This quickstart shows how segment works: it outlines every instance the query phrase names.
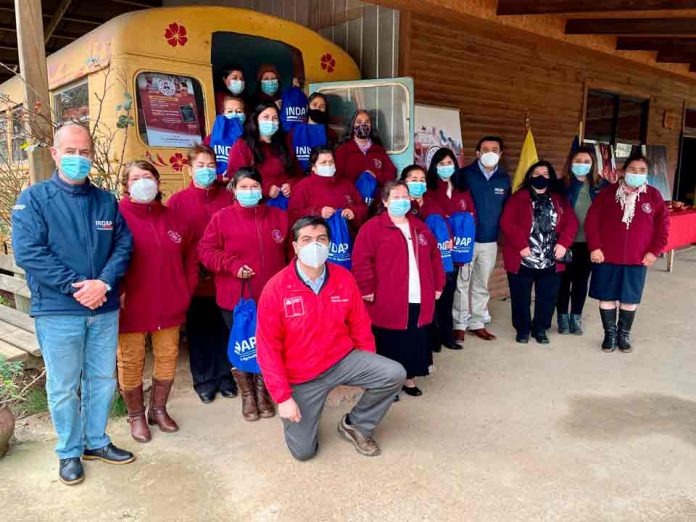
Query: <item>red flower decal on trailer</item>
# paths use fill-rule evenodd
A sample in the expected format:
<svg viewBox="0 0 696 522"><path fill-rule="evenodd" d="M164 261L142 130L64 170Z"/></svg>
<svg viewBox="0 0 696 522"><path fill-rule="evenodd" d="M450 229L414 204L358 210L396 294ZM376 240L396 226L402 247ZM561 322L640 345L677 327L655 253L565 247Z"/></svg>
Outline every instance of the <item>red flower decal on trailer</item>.
<svg viewBox="0 0 696 522"><path fill-rule="evenodd" d="M170 46L175 47L178 45L182 46L186 45L188 40L186 27L175 22L170 24L164 32L164 36Z"/></svg>
<svg viewBox="0 0 696 522"><path fill-rule="evenodd" d="M320 64L322 69L326 70L328 73L332 73L334 70L336 65L336 61L330 53L327 53L321 56L321 62Z"/></svg>
<svg viewBox="0 0 696 522"><path fill-rule="evenodd" d="M184 165L188 165L188 159L181 153L176 153L170 157L169 161L172 168L176 171L181 171Z"/></svg>

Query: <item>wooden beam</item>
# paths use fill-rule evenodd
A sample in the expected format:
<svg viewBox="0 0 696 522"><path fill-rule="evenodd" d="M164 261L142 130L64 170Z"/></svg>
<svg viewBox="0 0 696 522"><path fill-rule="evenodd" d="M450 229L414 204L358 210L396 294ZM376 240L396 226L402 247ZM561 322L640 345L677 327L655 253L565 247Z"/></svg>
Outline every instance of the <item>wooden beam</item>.
<svg viewBox="0 0 696 522"><path fill-rule="evenodd" d="M91 18L87 18L74 16L70 16L64 15L62 19L65 21L88 25L97 26L105 23L105 20L99 20ZM14 7L4 6L0 6L0 12L9 12L14 14ZM42 15L44 19L52 19L55 14L47 13L43 13Z"/></svg>
<svg viewBox="0 0 696 522"><path fill-rule="evenodd" d="M650 37L626 37L622 36L617 39L616 50L636 50L649 51L671 49L687 49L696 48L696 38L672 38Z"/></svg>
<svg viewBox="0 0 696 522"><path fill-rule="evenodd" d="M570 35L591 34L636 35L672 36L676 37L685 36L696 36L696 18L603 18L599 19L570 19L566 22L565 33Z"/></svg>
<svg viewBox="0 0 696 522"><path fill-rule="evenodd" d="M56 39L73 40L79 39L78 38L83 35L71 35L59 33L56 33L51 36ZM5 32L16 33L16 27L12 25L0 24L0 32Z"/></svg>
<svg viewBox="0 0 696 522"><path fill-rule="evenodd" d="M61 0L49 23L46 27L44 37L44 44L48 43L58 25L61 23L65 14L69 8L73 0Z"/></svg>
<svg viewBox="0 0 696 522"><path fill-rule="evenodd" d="M657 62L668 63L687 63L696 62L696 51L666 50L664 51L659 51L657 55Z"/></svg>
<svg viewBox="0 0 696 522"><path fill-rule="evenodd" d="M691 63L689 68L689 72L696 73L696 62L692 63Z"/></svg>
<svg viewBox="0 0 696 522"><path fill-rule="evenodd" d="M619 11L679 10L696 8L696 0L603 0L599 1L593 0L498 0L497 15L557 14L568 13L585 13Z"/></svg>
<svg viewBox="0 0 696 522"><path fill-rule="evenodd" d="M40 0L15 0L16 29L20 69L24 87L25 108L39 114L32 118L29 124L31 135L39 137L47 141L52 141L52 133L48 86L47 70L41 2ZM51 178L53 167L49 146L35 148L27 153L29 161L29 171L31 182L34 183Z"/></svg>
<svg viewBox="0 0 696 522"><path fill-rule="evenodd" d="M106 0L112 3L134 7L143 8L150 8L161 7L162 3L161 1L150 2L146 2L134 0Z"/></svg>

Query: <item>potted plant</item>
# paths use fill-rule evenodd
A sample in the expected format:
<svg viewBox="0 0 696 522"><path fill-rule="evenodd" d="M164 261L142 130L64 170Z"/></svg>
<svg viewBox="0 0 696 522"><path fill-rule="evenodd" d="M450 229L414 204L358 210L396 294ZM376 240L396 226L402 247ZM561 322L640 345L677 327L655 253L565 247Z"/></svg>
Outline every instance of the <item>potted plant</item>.
<svg viewBox="0 0 696 522"><path fill-rule="evenodd" d="M0 357L0 458L6 453L9 446L9 442L14 432L15 422L15 418L10 408L11 403L21 400L20 381L22 374L22 364L18 362L9 362L4 357Z"/></svg>

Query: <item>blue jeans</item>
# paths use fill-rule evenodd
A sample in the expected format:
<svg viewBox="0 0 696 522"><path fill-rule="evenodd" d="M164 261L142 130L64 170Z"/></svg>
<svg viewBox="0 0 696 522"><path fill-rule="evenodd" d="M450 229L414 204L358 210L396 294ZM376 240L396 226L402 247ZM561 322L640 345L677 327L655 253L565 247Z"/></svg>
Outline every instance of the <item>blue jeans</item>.
<svg viewBox="0 0 696 522"><path fill-rule="evenodd" d="M118 338L118 310L102 314L89 316L69 315L51 315L37 317L35 322L37 335L47 372L47 393L49 409L59 441L54 449L60 459L80 457L85 449L100 449L111 442L105 432L111 403L116 385L115 373Z"/></svg>

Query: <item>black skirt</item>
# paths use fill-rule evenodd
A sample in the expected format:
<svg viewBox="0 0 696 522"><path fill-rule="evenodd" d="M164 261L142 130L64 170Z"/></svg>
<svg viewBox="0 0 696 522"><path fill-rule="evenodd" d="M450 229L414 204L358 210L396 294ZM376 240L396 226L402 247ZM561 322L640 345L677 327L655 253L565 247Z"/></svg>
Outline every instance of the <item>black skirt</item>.
<svg viewBox="0 0 696 522"><path fill-rule="evenodd" d="M589 292L590 297L602 301L618 301L624 304L640 304L645 284L647 272L647 267L642 265L623 265L608 263L601 263L592 265L592 274Z"/></svg>
<svg viewBox="0 0 696 522"><path fill-rule="evenodd" d="M376 343L377 353L402 364L406 370L407 378L411 378L419 376L425 376L429 374L428 368L432 363L432 354L429 344L429 324L418 328L418 320L420 313L420 304L409 303L408 326L406 330L396 330L381 328L372 326Z"/></svg>

